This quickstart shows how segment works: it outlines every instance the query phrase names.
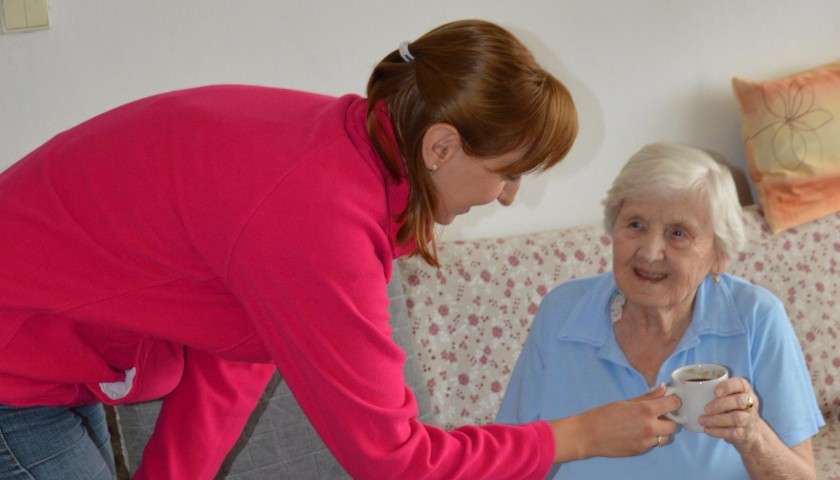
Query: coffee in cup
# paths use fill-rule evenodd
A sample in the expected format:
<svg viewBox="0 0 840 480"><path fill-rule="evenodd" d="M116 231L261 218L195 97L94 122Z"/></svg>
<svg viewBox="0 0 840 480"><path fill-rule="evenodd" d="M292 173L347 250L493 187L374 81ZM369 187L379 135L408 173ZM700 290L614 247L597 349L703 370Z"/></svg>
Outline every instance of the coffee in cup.
<svg viewBox="0 0 840 480"><path fill-rule="evenodd" d="M671 385L666 390L665 395L675 395L679 397L682 403L680 409L674 413L668 413L664 416L682 425L688 430L694 432L704 432L704 427L697 422L699 416L705 414L705 408L707 404L717 398L714 391L718 384L729 378L728 371L724 366L712 364L692 364L674 370L671 374Z"/></svg>

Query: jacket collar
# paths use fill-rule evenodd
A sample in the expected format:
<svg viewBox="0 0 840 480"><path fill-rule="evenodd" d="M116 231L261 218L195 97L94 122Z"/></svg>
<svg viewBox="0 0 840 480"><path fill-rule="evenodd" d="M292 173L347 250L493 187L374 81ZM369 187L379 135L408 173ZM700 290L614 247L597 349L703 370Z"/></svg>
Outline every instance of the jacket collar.
<svg viewBox="0 0 840 480"><path fill-rule="evenodd" d="M405 169L401 161L397 163L401 174L400 179L394 179L375 149L367 131L367 116L368 100L354 95L347 95L352 99L347 109L346 124L346 130L355 147L364 158L382 173L387 198L389 214L389 225L384 225L391 241L392 251L395 258L410 253L414 247L413 241L398 247L396 243L396 235L403 222L398 220L399 216L407 207L409 195L409 187L405 177ZM396 137L384 106L380 105L375 112L381 119L387 133L391 148L398 152Z"/></svg>

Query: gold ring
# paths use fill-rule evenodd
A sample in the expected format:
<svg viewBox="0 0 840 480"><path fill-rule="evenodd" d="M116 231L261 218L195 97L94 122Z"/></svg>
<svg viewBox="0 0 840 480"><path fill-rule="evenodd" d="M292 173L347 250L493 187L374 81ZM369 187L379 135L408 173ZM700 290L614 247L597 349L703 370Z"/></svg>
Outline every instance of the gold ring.
<svg viewBox="0 0 840 480"><path fill-rule="evenodd" d="M746 409L750 409L753 407L754 403L753 397L751 396L749 396L747 404Z"/></svg>
<svg viewBox="0 0 840 480"><path fill-rule="evenodd" d="M661 445L662 436L660 435L658 435L657 438L657 445L656 445L657 447Z"/></svg>

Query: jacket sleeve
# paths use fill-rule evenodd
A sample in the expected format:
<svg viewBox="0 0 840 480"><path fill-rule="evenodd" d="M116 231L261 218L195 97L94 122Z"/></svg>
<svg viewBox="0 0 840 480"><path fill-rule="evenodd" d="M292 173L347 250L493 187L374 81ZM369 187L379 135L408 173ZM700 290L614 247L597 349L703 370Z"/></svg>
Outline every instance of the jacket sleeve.
<svg viewBox="0 0 840 480"><path fill-rule="evenodd" d="M412 478L437 479L541 479L548 471L554 459L554 438L548 423L536 422L518 426L495 425L467 426L449 432L417 422L417 403L403 378L404 353L389 337L386 285L392 260L389 241L382 227L364 214L364 202L353 202L336 192L328 202L319 202L298 189L296 195L276 195L266 201L245 228L232 254L227 282L254 320L268 350L311 423L335 457L354 478L379 480Z"/></svg>
<svg viewBox="0 0 840 480"><path fill-rule="evenodd" d="M137 480L192 480L213 479L227 454L238 438L264 390L276 367L271 365L227 361L211 354L188 348L185 355L185 368L182 380L176 389L165 397L154 431L144 450L141 464L133 478Z"/></svg>

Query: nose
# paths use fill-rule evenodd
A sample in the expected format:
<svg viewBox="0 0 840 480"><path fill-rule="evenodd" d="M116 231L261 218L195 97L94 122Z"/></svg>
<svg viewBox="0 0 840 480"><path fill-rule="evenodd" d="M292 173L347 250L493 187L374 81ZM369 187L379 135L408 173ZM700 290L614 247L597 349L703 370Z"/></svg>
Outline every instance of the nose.
<svg viewBox="0 0 840 480"><path fill-rule="evenodd" d="M643 236L638 253L642 259L648 262L656 262L664 259L665 239L658 233L650 232Z"/></svg>
<svg viewBox="0 0 840 480"><path fill-rule="evenodd" d="M512 204L518 191L519 187L521 183L521 177L514 180L506 182L500 194L497 199L502 206L508 206Z"/></svg>

